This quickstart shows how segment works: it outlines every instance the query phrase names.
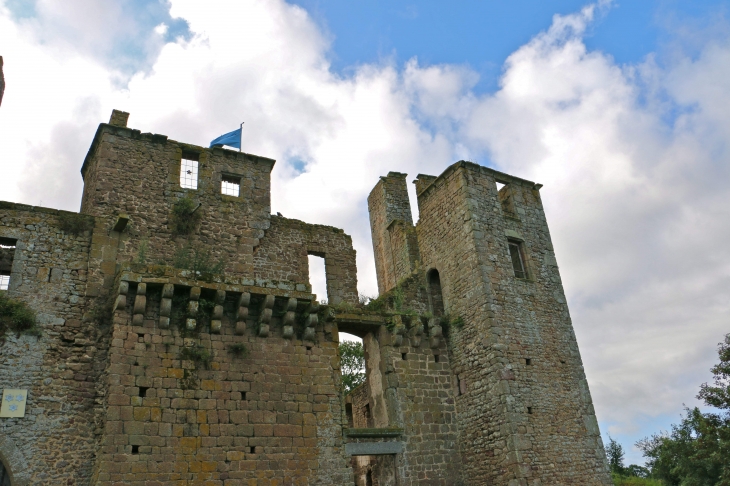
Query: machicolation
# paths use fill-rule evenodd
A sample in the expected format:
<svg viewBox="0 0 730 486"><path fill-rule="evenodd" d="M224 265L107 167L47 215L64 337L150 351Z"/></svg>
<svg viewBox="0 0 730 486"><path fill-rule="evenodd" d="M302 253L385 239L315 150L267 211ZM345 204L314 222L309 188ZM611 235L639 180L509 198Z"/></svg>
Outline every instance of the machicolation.
<svg viewBox="0 0 730 486"><path fill-rule="evenodd" d="M368 199L380 297L363 306L358 299L355 254L350 237L341 230L270 214L270 176L275 160L219 148L208 149L127 128L128 114L114 110L109 124L100 124L81 169L84 185L80 214L0 201L0 309L17 308L22 325L0 315L5 331L0 340L0 387L13 410L0 417L0 484L5 476L11 485L218 485L402 485L612 485L541 201L540 185L469 162L456 162L438 176L417 175L418 224L413 224L405 174L392 172L378 180ZM348 332L364 339L366 381L346 396L342 393L337 333ZM327 287L326 306L311 291L307 255L324 257Z"/></svg>

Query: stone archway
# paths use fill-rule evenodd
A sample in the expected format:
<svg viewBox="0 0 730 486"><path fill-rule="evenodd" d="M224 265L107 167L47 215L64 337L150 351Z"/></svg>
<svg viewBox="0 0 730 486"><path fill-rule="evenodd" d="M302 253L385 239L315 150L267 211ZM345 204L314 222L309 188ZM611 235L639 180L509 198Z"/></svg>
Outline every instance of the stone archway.
<svg viewBox="0 0 730 486"><path fill-rule="evenodd" d="M10 481L10 486L27 486L30 481L28 464L24 456L11 439L7 437L0 437L0 461L2 462Z"/></svg>

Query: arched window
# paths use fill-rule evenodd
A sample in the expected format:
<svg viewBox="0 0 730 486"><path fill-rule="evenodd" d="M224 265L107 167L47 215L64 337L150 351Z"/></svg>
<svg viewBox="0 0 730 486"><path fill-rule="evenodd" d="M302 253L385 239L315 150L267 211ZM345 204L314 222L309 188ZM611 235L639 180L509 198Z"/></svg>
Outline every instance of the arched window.
<svg viewBox="0 0 730 486"><path fill-rule="evenodd" d="M440 316L444 315L444 306L439 273L436 269L433 269L428 272L427 276L428 286L429 300L431 311L434 316Z"/></svg>

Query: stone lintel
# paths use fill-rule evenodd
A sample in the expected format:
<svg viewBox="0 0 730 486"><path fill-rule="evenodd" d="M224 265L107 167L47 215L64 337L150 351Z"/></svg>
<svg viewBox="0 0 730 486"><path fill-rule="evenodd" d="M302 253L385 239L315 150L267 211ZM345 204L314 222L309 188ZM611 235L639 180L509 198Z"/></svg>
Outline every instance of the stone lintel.
<svg viewBox="0 0 730 486"><path fill-rule="evenodd" d="M367 442L363 443L349 443L345 444L345 453L348 455L374 455L397 454L404 452L404 446L403 442Z"/></svg>

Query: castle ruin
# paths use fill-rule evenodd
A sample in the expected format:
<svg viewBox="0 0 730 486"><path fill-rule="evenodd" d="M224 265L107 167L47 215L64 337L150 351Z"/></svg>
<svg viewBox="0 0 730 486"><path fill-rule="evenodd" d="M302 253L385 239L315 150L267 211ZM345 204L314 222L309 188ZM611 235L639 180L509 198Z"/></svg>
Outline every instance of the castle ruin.
<svg viewBox="0 0 730 486"><path fill-rule="evenodd" d="M456 162L437 177L419 174L415 180L420 221L413 223L405 174L393 172L379 179L368 199L380 297L366 305L359 303L354 249L350 237L341 230L270 214L270 175L275 160L219 148L207 149L126 127L128 114L114 110L109 124L100 124L81 169L84 185L80 214L0 201L0 293L33 308L41 335L7 333L0 344L0 390L26 408L22 416L0 416L0 483L5 476L11 485L216 485L445 485L608 485L612 484L537 184L469 162ZM338 332L347 332L362 337L366 355L366 382L345 397L341 389ZM308 255L324 257L327 287L326 306L310 291Z"/></svg>

